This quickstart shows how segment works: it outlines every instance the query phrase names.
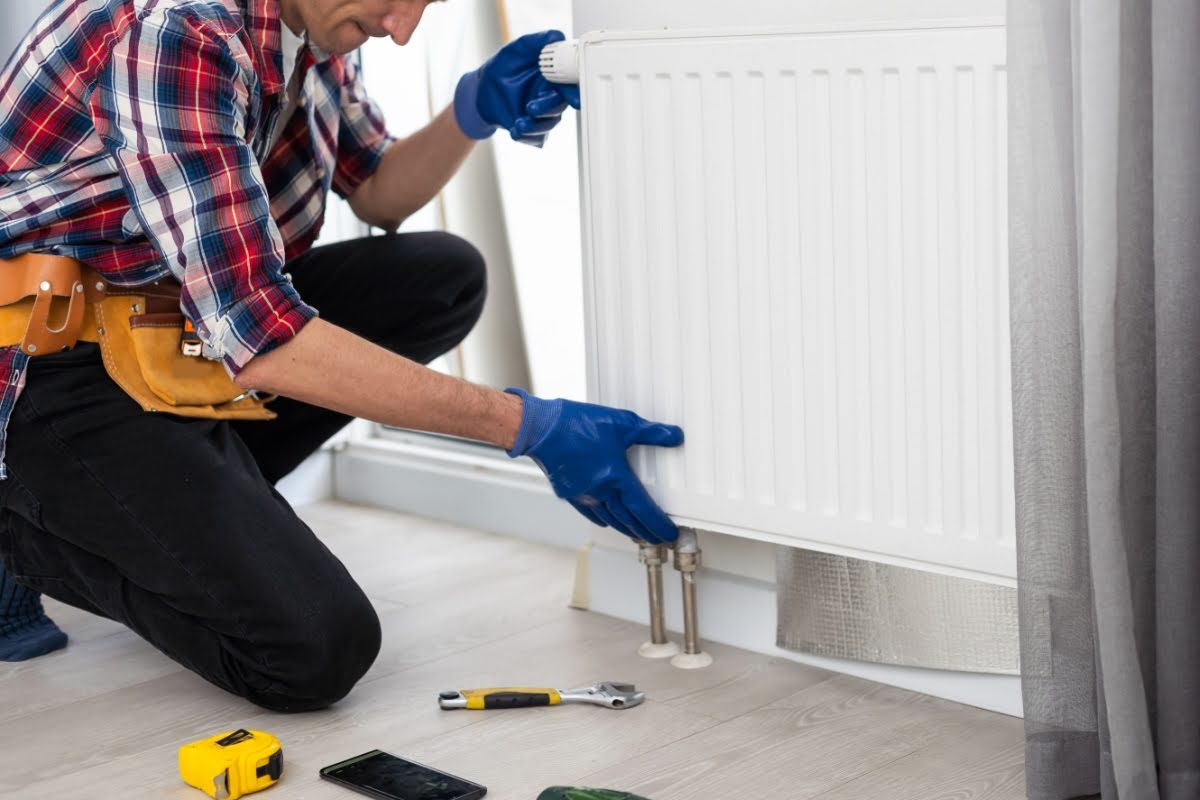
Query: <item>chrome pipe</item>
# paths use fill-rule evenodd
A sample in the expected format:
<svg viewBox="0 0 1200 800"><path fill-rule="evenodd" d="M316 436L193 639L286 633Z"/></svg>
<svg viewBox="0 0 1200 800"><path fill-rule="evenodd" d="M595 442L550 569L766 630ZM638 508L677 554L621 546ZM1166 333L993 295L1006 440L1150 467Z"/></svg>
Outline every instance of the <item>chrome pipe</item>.
<svg viewBox="0 0 1200 800"><path fill-rule="evenodd" d="M639 552L639 560L646 565L651 639L639 648L639 654L651 658L666 658L676 655L679 651L677 646L668 639L665 627L665 611L663 597L662 566L666 558L666 547L642 543Z"/></svg>
<svg viewBox="0 0 1200 800"><path fill-rule="evenodd" d="M679 537L674 549L674 566L681 576L684 625L684 651L673 658L671 663L678 668L693 669L705 667L712 663L711 656L702 651L699 636L697 601L696 573L701 564L701 553L696 532L691 529L681 529Z"/></svg>
<svg viewBox="0 0 1200 800"><path fill-rule="evenodd" d="M659 546L643 546L643 553L647 570L647 577L650 617L651 642L655 644L664 644L667 640L666 636L663 604L662 563L664 555L663 548Z"/></svg>
<svg viewBox="0 0 1200 800"><path fill-rule="evenodd" d="M690 655L694 655L700 652L698 633L698 624L696 616L696 588L694 572L683 572L681 576L683 589L682 600L684 620L684 645L683 652Z"/></svg>

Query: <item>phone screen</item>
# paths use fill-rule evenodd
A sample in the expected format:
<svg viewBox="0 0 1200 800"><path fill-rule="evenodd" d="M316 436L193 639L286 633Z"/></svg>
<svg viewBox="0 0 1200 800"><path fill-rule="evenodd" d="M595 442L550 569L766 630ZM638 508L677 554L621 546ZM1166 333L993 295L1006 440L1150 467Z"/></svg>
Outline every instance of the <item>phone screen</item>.
<svg viewBox="0 0 1200 800"><path fill-rule="evenodd" d="M475 800L487 793L484 787L377 750L320 770L323 777L389 800Z"/></svg>

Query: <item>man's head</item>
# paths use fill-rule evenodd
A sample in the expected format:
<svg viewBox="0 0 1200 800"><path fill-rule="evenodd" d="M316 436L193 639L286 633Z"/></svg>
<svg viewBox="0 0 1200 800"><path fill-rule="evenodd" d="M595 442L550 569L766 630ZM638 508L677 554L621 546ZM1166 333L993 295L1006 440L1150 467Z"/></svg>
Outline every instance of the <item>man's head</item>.
<svg viewBox="0 0 1200 800"><path fill-rule="evenodd" d="M388 37L400 45L406 44L420 21L427 6L440 0L280 0L280 11L283 22L296 33L307 31L309 40L326 52L341 54L349 53L361 46L369 37Z"/></svg>

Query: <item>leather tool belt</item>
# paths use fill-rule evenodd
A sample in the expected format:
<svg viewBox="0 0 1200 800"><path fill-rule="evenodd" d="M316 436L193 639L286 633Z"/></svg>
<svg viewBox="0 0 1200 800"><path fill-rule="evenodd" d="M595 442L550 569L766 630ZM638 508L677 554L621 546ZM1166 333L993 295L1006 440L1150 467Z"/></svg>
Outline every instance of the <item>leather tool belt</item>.
<svg viewBox="0 0 1200 800"><path fill-rule="evenodd" d="M220 362L185 353L200 352L180 309L180 287L171 280L133 287L112 284L74 259L43 254L28 254L9 260L0 259L0 346L19 346L22 352L34 358L71 349L79 341L98 343L108 375L146 411L201 418L248 420L273 419L276 415L264 406L272 398L261 398L235 384Z"/></svg>

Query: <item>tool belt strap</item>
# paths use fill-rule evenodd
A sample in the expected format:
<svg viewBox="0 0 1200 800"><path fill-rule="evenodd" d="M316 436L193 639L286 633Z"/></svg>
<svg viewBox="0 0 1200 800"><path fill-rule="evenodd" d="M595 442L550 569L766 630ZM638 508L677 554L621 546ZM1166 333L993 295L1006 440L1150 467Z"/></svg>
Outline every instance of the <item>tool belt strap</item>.
<svg viewBox="0 0 1200 800"><path fill-rule="evenodd" d="M42 254L30 254L6 261L0 258L0 346L19 346L23 353L33 358L69 350L79 341L98 343L106 371L115 382L146 411L213 419L261 420L275 417L265 406L269 399L243 390L228 376L222 363L204 358L200 341L180 310L180 285L170 280L136 286L117 286L74 259Z"/></svg>
<svg viewBox="0 0 1200 800"><path fill-rule="evenodd" d="M69 350L79 341L99 342L95 307L107 297L129 295L145 296L147 305L153 305L168 313L179 313L180 289L177 284L161 282L144 286L128 287L111 284L98 273L73 259L45 254L32 253L8 260L0 260L0 346L19 345L22 352L33 357Z"/></svg>

